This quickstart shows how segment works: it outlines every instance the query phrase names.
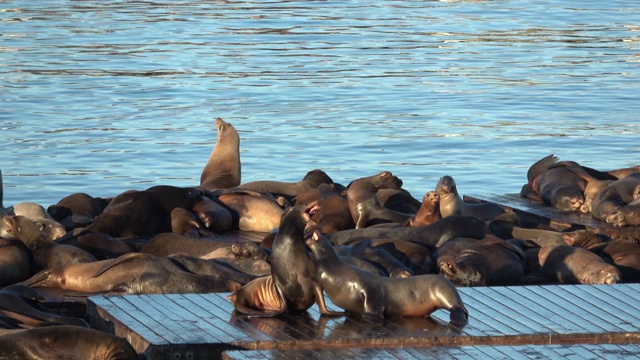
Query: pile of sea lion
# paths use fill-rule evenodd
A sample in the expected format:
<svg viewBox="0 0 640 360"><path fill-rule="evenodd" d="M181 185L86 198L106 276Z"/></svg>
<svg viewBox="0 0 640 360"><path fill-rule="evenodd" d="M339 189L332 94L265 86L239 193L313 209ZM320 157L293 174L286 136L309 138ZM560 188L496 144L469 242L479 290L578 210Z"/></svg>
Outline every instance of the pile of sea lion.
<svg viewBox="0 0 640 360"><path fill-rule="evenodd" d="M452 176L444 176L419 201L403 188L403 181L388 171L353 180L345 186L335 182L321 169L310 170L299 182L263 181L241 183L240 139L233 125L216 118L217 140L196 187L161 185L142 190L129 190L111 198L96 197L77 192L46 208L34 203L23 203L4 208L0 191L0 288L0 327L36 329L46 327L86 327L85 320L59 315L41 305L44 298L38 289L57 290L75 295L227 292L237 312L251 316L275 316L286 311L304 311L316 303L323 315L338 316L346 312L373 322L388 317L423 317L440 308L450 312L451 325L464 326L469 315L455 286L489 286L535 284L610 284L640 280L640 246L637 239L612 240L583 230L565 233L548 230L522 228L516 214L493 203L468 203L463 201ZM541 199L573 210L588 206L600 215L613 206L615 192L625 203L606 215L615 226L634 221L640 186L631 184L640 177L629 169L601 172L550 157L538 161L529 171L527 189ZM238 231L264 233L261 243L244 240ZM568 174L582 184L566 190ZM325 293L340 310L329 310L324 299ZM621 176L621 180L599 180L602 175ZM39 337L28 335L21 342L34 341ZM120 348L122 354L130 354L130 349ZM632 187L631 194L620 195Z"/></svg>

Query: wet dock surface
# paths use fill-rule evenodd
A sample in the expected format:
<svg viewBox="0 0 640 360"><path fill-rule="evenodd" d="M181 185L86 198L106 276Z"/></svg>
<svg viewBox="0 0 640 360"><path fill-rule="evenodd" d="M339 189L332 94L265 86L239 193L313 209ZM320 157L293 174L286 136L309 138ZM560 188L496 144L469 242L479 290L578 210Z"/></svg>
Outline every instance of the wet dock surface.
<svg viewBox="0 0 640 360"><path fill-rule="evenodd" d="M126 338L145 359L200 359L222 357L237 359L252 357L246 350L256 351L255 356L297 358L309 351L307 358L316 358L327 354L345 358L354 357L388 358L387 354L395 354L390 358L461 358L474 358L476 354L502 353L543 354L547 353L576 354L577 358L599 358L595 354L607 352L604 344L624 345L610 348L615 354L636 353L640 342L640 313L636 305L640 292L640 284L618 284L614 285L561 285L458 288L470 315L469 323L461 329L448 326L449 314L443 310L436 311L428 318L406 318L388 319L379 324L367 322L355 317L326 317L320 315L315 305L305 313L284 315L271 318L250 318L233 314L233 306L225 298L229 293L103 296L91 296L87 302L87 310L92 326Z"/></svg>

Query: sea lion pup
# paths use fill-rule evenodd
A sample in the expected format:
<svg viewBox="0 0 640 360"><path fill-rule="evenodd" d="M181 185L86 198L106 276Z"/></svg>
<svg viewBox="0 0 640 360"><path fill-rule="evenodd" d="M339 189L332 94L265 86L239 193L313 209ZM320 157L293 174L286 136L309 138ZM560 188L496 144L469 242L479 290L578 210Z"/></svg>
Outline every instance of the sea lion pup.
<svg viewBox="0 0 640 360"><path fill-rule="evenodd" d="M72 325L76 326L89 327L85 321L79 318L59 315L52 312L41 303L45 301L44 297L38 290L19 284L14 284L0 289L0 321L10 326L15 329L20 328L30 328L54 325Z"/></svg>
<svg viewBox="0 0 640 360"><path fill-rule="evenodd" d="M104 260L88 263L64 265L42 271L20 283L27 286L40 287L72 291L84 294L107 293L130 294L189 293L223 292L236 290L242 285L235 281L216 276L197 274L185 270L170 259L141 253L130 253L116 259Z"/></svg>
<svg viewBox="0 0 640 360"><path fill-rule="evenodd" d="M613 284L618 283L621 279L621 272L614 266L606 263L602 258L586 249L578 248L565 245L557 245L553 246L547 246L536 249L527 250L525 263L526 265L526 274L523 278L523 284L535 284L547 282L567 284Z"/></svg>
<svg viewBox="0 0 640 360"><path fill-rule="evenodd" d="M592 210L591 212L594 218L606 221L609 216L610 215L620 208L634 201L638 193L640 185L640 173L633 173L621 179L613 181L597 193L592 203ZM616 218L609 219L613 222L619 223Z"/></svg>
<svg viewBox="0 0 640 360"><path fill-rule="evenodd" d="M439 179L435 190L439 196L439 205L440 213L443 218L454 215L465 215L474 216L484 220L490 220L506 212L501 206L494 203L487 202L479 203L468 203L464 202L458 191L455 181L452 177L447 175Z"/></svg>
<svg viewBox="0 0 640 360"><path fill-rule="evenodd" d="M105 360L133 360L138 359L138 355L131 345L127 340L105 332L82 327L66 325L56 325L40 328L27 330L0 336L0 358L7 359L39 360L46 359L57 359L80 360L84 359Z"/></svg>
<svg viewBox="0 0 640 360"><path fill-rule="evenodd" d="M439 206L440 201L440 197L436 191L429 191L424 195L423 200L420 207L417 211L414 216L409 219L404 225L405 226L416 227L421 226L428 225L438 220L442 219Z"/></svg>
<svg viewBox="0 0 640 360"><path fill-rule="evenodd" d="M458 254L453 262L448 262L439 261L440 273L446 278L458 286L498 286L518 284L524 274L524 266L523 262L525 255L522 249L497 237L490 235L485 238L476 242L472 243Z"/></svg>
<svg viewBox="0 0 640 360"><path fill-rule="evenodd" d="M413 215L400 213L383 207L378 201L376 197L377 188L374 182L368 179L364 178L353 181L350 185L347 191L347 198L350 212L357 229L363 228L382 223L403 223Z"/></svg>
<svg viewBox="0 0 640 360"><path fill-rule="evenodd" d="M60 245L48 239L39 229L33 221L23 216L5 216L3 220L11 230L16 238L23 242L33 255L33 262L32 266L35 272L45 269L70 264L85 263L96 261L95 257L89 253L79 248L69 245Z"/></svg>
<svg viewBox="0 0 640 360"><path fill-rule="evenodd" d="M346 230L340 231L330 235L330 240L333 244L338 245L348 244L360 240L368 238L377 238L375 239L388 238L399 239L416 243L426 246L429 250L433 250L448 240L457 237L467 237L483 239L487 233L488 227L486 223L477 217L470 216L454 215L439 220L429 225L417 227L379 228L372 227L361 229Z"/></svg>
<svg viewBox="0 0 640 360"><path fill-rule="evenodd" d="M226 123L222 118L215 119L215 125L217 129L217 140L204 168L201 174L200 182L200 186L208 190L236 188L240 184L241 180L240 143L240 139L236 130L230 123Z"/></svg>
<svg viewBox="0 0 640 360"><path fill-rule="evenodd" d="M281 196L285 197L287 200L292 201L295 197L304 192L311 189L315 189L322 184L333 184L333 180L323 171L319 169L310 170L299 182L286 182L265 180L259 181L255 181L242 184L237 188L251 190L259 192L266 192L271 194L276 197Z"/></svg>
<svg viewBox="0 0 640 360"><path fill-rule="evenodd" d="M578 211L584 203L584 190L587 182L568 168L577 165L575 162L557 162L558 158L553 155L550 155L541 159L532 165L527 174L528 183L524 185L521 191L521 196L535 201L544 202L559 210L566 211Z"/></svg>
<svg viewBox="0 0 640 360"><path fill-rule="evenodd" d="M459 294L451 282L439 275L420 275L407 278L393 278L383 277L363 271L343 263L336 254L330 242L316 229L306 241L313 255L316 265L316 271L324 290L333 303L350 313L361 314L365 319L374 321L378 318L391 317L419 317L426 316L439 309L449 310L451 323L458 326L466 324L468 320L468 313Z"/></svg>
<svg viewBox="0 0 640 360"><path fill-rule="evenodd" d="M282 217L280 227L272 244L271 259L271 276L257 279L249 283L228 297L238 312L252 316L265 317L280 314L287 310L292 311L305 311L315 303L317 303L321 314L330 315L337 315L341 314L327 309L321 286L316 276L314 263L307 251L304 240L304 231L310 221L312 212L317 210L317 202L315 202L307 205L297 205L286 210Z"/></svg>

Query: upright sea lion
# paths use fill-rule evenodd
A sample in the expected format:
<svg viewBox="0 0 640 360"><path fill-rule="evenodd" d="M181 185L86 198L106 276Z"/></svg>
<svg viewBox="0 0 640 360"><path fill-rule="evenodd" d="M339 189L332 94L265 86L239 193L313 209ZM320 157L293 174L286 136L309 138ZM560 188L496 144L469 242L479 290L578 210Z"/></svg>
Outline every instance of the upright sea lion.
<svg viewBox="0 0 640 360"><path fill-rule="evenodd" d="M355 224L355 228L358 229L382 223L404 223L413 215L400 213L383 207L378 201L376 197L377 188L374 182L365 178L363 179L358 179L352 182L347 191L347 198L351 215Z"/></svg>
<svg viewBox="0 0 640 360"><path fill-rule="evenodd" d="M0 321L15 328L30 328L55 325L71 325L85 327L89 326L83 319L55 314L41 304L45 299L43 295L35 289L19 284L15 284L0 289Z"/></svg>
<svg viewBox="0 0 640 360"><path fill-rule="evenodd" d="M424 196L420 207L413 217L410 218L405 224L405 226L415 227L428 225L438 220L442 219L439 205L440 199L438 193L435 191L428 191Z"/></svg>
<svg viewBox="0 0 640 360"><path fill-rule="evenodd" d="M338 245L346 244L366 238L394 238L421 244L432 250L439 246L448 240L457 237L469 237L481 239L485 237L488 229L487 224L483 221L476 217L457 215L441 219L429 225L418 227L384 228L373 228L357 229L340 231L330 235L330 240L333 244Z"/></svg>
<svg viewBox="0 0 640 360"><path fill-rule="evenodd" d="M97 261L90 263L64 265L42 271L21 283L33 287L42 287L79 292L83 294L106 293L133 294L179 293L197 293L235 291L242 285L238 282L221 277L191 273L166 257L157 257L149 254L133 253L124 255L115 259Z"/></svg>
<svg viewBox="0 0 640 360"><path fill-rule="evenodd" d="M200 186L208 190L236 188L240 184L241 180L240 143L240 139L236 130L231 124L226 122L220 118L215 119L215 125L217 129L217 140L215 145L202 172L200 182Z"/></svg>
<svg viewBox="0 0 640 360"><path fill-rule="evenodd" d="M487 202L479 203L468 203L464 202L458 191L455 181L452 177L447 175L440 178L436 186L436 191L440 198L439 203L440 214L443 218L454 215L463 215L474 216L484 220L490 220L506 212L501 206L494 203Z"/></svg>
<svg viewBox="0 0 640 360"><path fill-rule="evenodd" d="M599 256L585 249L572 247L567 245L554 245L528 250L526 253L526 270L527 274L523 279L523 284L535 284L545 281L568 284L614 284L619 282L621 278L621 273L615 266L608 264Z"/></svg>
<svg viewBox="0 0 640 360"><path fill-rule="evenodd" d="M620 208L634 201L634 195L637 193L636 190L640 185L640 173L633 173L619 180L614 181L602 189L593 200L591 212L594 218L601 220L607 220L607 217ZM618 223L617 219L612 218L611 221Z"/></svg>
<svg viewBox="0 0 640 360"><path fill-rule="evenodd" d="M271 181L267 180L250 182L242 184L237 188L252 190L259 192L266 192L276 196L283 196L290 201L295 197L303 192L311 189L315 189L322 184L333 184L333 180L323 171L318 169L310 170L299 182L291 182Z"/></svg>
<svg viewBox="0 0 640 360"><path fill-rule="evenodd" d="M419 317L426 316L438 309L447 309L450 313L450 318L453 325L460 326L467 323L468 313L459 294L451 282L438 275L422 275L405 278L395 278L381 277L345 264L338 257L330 243L319 231L314 231L306 242L311 250L315 260L318 277L324 290L333 303L351 313L360 314L367 319L390 317Z"/></svg>
<svg viewBox="0 0 640 360"><path fill-rule="evenodd" d="M133 360L138 359L138 355L129 342L125 339L97 330L77 326L63 325L56 325L13 333L0 336L0 359L25 359L33 360L56 359L81 360L87 359L102 360Z"/></svg>

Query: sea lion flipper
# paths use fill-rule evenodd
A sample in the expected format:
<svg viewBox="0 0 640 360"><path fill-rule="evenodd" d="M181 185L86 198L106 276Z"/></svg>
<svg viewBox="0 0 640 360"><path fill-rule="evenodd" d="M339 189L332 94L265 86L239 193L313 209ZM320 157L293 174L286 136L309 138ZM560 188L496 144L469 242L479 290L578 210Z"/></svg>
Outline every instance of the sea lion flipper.
<svg viewBox="0 0 640 360"><path fill-rule="evenodd" d="M88 278L96 278L115 266L137 259L137 258L147 256L147 254L137 253L130 253L121 256L115 259L111 262L107 262L92 275Z"/></svg>
<svg viewBox="0 0 640 360"><path fill-rule="evenodd" d="M555 155L551 154L539 160L530 167L527 173L527 178L530 185L536 177L541 174L552 166L557 163L559 159Z"/></svg>
<svg viewBox="0 0 640 360"><path fill-rule="evenodd" d="M322 288L319 284L314 289L316 296L316 302L320 311L321 315L332 316L342 316L346 313L343 311L334 311L330 310L327 308Z"/></svg>

